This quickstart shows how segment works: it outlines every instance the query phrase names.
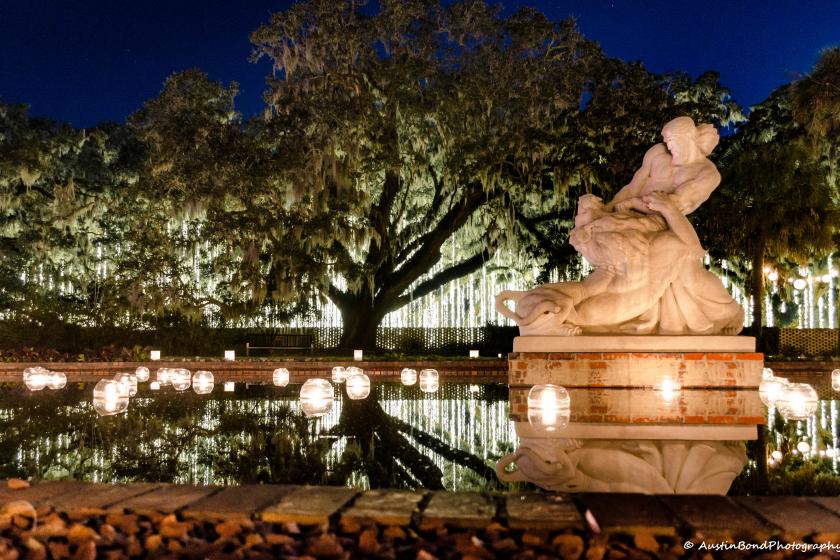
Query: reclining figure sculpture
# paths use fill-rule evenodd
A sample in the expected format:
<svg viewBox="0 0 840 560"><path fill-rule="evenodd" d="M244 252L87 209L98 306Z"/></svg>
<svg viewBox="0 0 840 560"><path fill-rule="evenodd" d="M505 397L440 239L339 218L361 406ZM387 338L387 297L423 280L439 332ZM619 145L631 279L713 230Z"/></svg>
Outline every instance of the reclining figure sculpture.
<svg viewBox="0 0 840 560"><path fill-rule="evenodd" d="M505 291L496 296L496 310L518 323L521 335L544 335L567 336L589 333L698 335L737 334L743 326L743 311L715 275L704 268L701 259L705 253L694 229L686 217L703 203L720 183L720 174L708 158L720 139L714 127L707 124L696 126L690 117L679 117L667 123L662 130L664 142L650 147L631 181L606 205L599 197L588 194L580 197L570 242L595 269L584 281L543 284L529 291ZM506 301L515 301L515 311L506 305Z"/></svg>

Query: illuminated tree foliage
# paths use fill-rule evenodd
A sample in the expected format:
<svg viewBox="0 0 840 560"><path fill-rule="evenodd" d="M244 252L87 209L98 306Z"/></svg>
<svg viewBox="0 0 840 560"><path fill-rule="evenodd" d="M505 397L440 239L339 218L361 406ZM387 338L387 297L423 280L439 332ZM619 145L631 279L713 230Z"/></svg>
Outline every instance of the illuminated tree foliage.
<svg viewBox="0 0 840 560"><path fill-rule="evenodd" d="M568 127L583 99L598 50L579 35L571 22L553 23L534 10L522 9L506 19L482 1L456 2L445 6L433 1L381 2L373 15L358 9L358 3L320 0L300 3L274 17L252 35L256 58L269 57L274 67L267 94L267 118L258 135L283 160L266 186L286 189L291 214L330 218L289 224L298 243L277 247L271 239L262 240L272 253L272 267L280 274L298 274L302 267L322 292L341 310L344 328L343 345L372 347L376 327L387 313L481 267L498 247L510 242L517 230L515 213L532 196L539 197L553 138L547 133ZM432 276L426 273L442 260L442 248L446 242L455 243L457 257Z"/></svg>
<svg viewBox="0 0 840 560"><path fill-rule="evenodd" d="M824 169L802 129L793 119L789 85L774 91L763 103L752 109L749 120L723 147L719 162L722 172L721 186L699 212L696 222L701 230L701 237L715 256L728 258L748 264L750 269L749 289L754 299L753 328L756 335L760 333L763 317L764 285L764 264L769 260L775 264L788 260L804 265L810 260L825 256L836 247L834 235L840 222L840 216Z"/></svg>

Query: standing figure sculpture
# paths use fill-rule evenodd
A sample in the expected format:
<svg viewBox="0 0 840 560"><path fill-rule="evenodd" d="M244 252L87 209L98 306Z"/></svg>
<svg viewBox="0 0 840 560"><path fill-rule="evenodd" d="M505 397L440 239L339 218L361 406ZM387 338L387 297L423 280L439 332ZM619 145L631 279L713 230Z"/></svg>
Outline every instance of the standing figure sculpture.
<svg viewBox="0 0 840 560"><path fill-rule="evenodd" d="M575 335L583 333L664 334L737 334L743 326L743 310L733 299L716 276L704 268L701 262L704 251L693 227L686 217L703 203L720 183L720 175L708 156L718 143L718 135L712 124L696 126L690 117L679 117L666 124L662 131L664 142L649 149L631 181L607 204L593 194L580 197L570 242L596 269L584 281L545 284L529 291L504 291L496 297L497 310L518 323L521 335ZM515 301L515 311L506 306L507 301Z"/></svg>

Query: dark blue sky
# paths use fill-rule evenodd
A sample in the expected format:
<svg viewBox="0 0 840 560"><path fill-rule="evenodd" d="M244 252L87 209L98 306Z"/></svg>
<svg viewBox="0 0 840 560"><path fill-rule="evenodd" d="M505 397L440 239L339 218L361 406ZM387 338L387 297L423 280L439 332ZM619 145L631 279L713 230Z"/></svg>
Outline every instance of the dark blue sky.
<svg viewBox="0 0 840 560"><path fill-rule="evenodd" d="M30 103L33 113L85 127L107 120L121 121L147 99L157 95L167 74L198 66L216 80L240 82L239 108L248 115L259 111L268 63L250 64L248 35L274 11L280 11L291 2L260 0L222 0L151 2L112 0L0 0L0 101ZM812 68L821 49L840 44L840 0L722 0L572 1L508 0L503 3L508 12L520 5L534 6L556 20L574 14L584 35L599 42L609 55L643 62L653 71L685 70L694 75L709 69L719 70L723 81L742 105L759 103L775 87Z"/></svg>

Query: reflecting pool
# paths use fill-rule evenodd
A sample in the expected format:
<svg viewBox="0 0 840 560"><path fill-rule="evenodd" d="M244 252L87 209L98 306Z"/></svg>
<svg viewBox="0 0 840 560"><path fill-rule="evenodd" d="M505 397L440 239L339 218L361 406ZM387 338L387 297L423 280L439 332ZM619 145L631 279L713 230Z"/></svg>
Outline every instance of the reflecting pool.
<svg viewBox="0 0 840 560"><path fill-rule="evenodd" d="M535 487L563 491L838 494L838 401L822 398L815 414L803 421L786 421L762 404L757 391L697 390L569 389L570 407L562 411L528 410L528 389L510 388L500 383L441 383L436 392L426 392L418 385L374 382L367 398L349 399L344 386L336 384L332 406L322 416L307 418L300 401L301 384L273 385L270 378L259 384L237 382L230 392L219 382L208 391L179 391L165 385L155 390L141 382L125 413L101 416L92 405L93 383L70 383L55 391L29 391L24 384L0 384L0 478L71 479L112 482L147 481L206 484L271 483L352 485L361 488L393 487L462 490L503 490Z"/></svg>

